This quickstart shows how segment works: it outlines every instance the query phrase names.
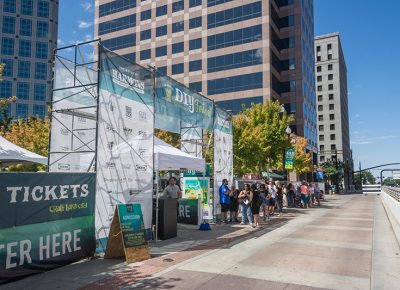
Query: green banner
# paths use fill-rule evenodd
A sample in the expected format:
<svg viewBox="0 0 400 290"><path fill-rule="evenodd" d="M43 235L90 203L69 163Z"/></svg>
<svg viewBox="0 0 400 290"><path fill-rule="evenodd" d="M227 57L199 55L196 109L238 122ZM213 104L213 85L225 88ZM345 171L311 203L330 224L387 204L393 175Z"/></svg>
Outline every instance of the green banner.
<svg viewBox="0 0 400 290"><path fill-rule="evenodd" d="M121 228L124 245L125 248L131 248L141 246L147 244L145 237L145 231L142 212L140 204L118 204L117 206L119 219Z"/></svg>
<svg viewBox="0 0 400 290"><path fill-rule="evenodd" d="M285 156L285 169L292 170L294 167L295 153L295 149L294 147L290 147L286 149Z"/></svg>
<svg viewBox="0 0 400 290"><path fill-rule="evenodd" d="M93 255L96 246L94 222L95 182L95 173L0 173L0 283L17 278L46 270L69 263L77 259Z"/></svg>
<svg viewBox="0 0 400 290"><path fill-rule="evenodd" d="M199 217L198 204L199 200L197 199L181 199L179 200L178 209L178 223L191 224L193 224L197 225L199 221L198 215Z"/></svg>

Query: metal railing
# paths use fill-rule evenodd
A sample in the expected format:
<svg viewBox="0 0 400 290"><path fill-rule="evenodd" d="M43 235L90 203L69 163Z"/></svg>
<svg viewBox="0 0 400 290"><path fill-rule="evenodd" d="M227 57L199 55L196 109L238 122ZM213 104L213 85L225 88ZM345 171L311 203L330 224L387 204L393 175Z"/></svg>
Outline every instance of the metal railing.
<svg viewBox="0 0 400 290"><path fill-rule="evenodd" d="M393 198L398 202L400 202L400 188L396 187L394 187L382 186L382 191L384 192Z"/></svg>

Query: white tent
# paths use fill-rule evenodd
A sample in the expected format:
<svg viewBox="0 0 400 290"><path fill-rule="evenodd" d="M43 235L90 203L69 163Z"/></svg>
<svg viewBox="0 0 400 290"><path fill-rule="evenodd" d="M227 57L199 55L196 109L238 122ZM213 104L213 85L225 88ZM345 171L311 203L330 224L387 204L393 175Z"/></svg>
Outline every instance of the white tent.
<svg viewBox="0 0 400 290"><path fill-rule="evenodd" d="M205 167L205 160L201 158L195 157L178 149L163 141L155 137L154 140L154 155L155 153L154 164L155 170L173 170L186 169L199 171L204 173Z"/></svg>
<svg viewBox="0 0 400 290"><path fill-rule="evenodd" d="M11 164L24 163L37 163L47 165L47 158L27 150L16 145L10 142L4 138L0 136L0 166L6 166Z"/></svg>

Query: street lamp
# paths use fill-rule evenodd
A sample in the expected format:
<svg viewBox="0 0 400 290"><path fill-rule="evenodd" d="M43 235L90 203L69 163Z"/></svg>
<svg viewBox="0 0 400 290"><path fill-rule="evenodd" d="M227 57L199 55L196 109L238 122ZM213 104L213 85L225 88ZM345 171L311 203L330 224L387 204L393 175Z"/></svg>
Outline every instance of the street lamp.
<svg viewBox="0 0 400 290"><path fill-rule="evenodd" d="M286 181L288 181L288 172L285 167L286 148L283 148L283 171L285 178L286 176ZM287 133L287 137L289 142L289 147L290 145L290 135L292 132L291 128L288 125L286 129L285 130L286 135Z"/></svg>

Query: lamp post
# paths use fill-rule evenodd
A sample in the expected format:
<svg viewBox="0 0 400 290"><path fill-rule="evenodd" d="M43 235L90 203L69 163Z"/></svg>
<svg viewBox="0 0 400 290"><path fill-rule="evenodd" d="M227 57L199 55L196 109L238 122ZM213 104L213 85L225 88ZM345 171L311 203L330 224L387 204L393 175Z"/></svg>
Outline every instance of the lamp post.
<svg viewBox="0 0 400 290"><path fill-rule="evenodd" d="M287 135L289 147L290 147L290 135L292 132L291 128L288 125L287 128L286 127L285 132ZM284 167L286 179L287 183L289 181L288 174L288 172L285 167L285 155L287 154L284 154Z"/></svg>

